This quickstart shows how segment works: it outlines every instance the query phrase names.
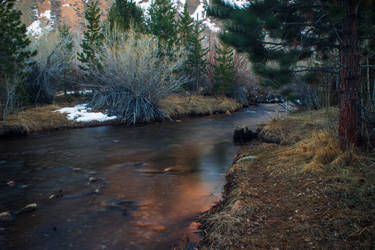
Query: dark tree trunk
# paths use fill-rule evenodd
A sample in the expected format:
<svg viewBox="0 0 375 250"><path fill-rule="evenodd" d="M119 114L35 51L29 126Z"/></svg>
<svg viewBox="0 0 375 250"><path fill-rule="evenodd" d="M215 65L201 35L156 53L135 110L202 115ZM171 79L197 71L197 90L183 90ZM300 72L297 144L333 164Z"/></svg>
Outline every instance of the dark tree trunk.
<svg viewBox="0 0 375 250"><path fill-rule="evenodd" d="M360 117L360 60L358 36L358 6L359 4L357 0L344 0L343 5L346 9L346 15L343 20L343 32L340 53L340 61L341 65L340 76L341 93L340 108L339 131L340 145L342 149L346 149L350 144L358 145L360 137L361 120Z"/></svg>
<svg viewBox="0 0 375 250"><path fill-rule="evenodd" d="M338 105L338 94L337 81L335 76L335 79L331 80L330 89L329 104L330 106L334 106Z"/></svg>

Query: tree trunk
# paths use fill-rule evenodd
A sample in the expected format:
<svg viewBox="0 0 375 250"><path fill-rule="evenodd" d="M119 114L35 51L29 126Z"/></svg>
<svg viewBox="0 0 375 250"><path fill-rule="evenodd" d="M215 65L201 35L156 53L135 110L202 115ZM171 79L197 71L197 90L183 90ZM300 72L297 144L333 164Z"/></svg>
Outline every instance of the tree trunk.
<svg viewBox="0 0 375 250"><path fill-rule="evenodd" d="M340 51L340 58L341 66L340 73L341 93L340 108L339 131L340 145L343 150L352 144L358 145L360 137L361 120L360 115L360 59L358 37L357 29L358 25L358 8L359 4L357 0L349 0L343 1L343 5L346 10L346 15L343 19L343 33Z"/></svg>

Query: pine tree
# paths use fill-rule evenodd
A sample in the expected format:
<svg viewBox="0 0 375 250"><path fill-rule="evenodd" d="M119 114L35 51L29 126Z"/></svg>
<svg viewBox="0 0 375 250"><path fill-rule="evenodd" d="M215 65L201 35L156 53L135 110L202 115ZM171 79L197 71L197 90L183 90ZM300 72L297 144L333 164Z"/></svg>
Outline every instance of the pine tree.
<svg viewBox="0 0 375 250"><path fill-rule="evenodd" d="M171 50L177 41L177 22L175 18L177 11L173 5L172 1L168 0L155 0L151 5L148 11L149 17L147 21L147 28L148 32L156 36L159 40L159 47L161 54L170 54L174 53Z"/></svg>
<svg viewBox="0 0 375 250"><path fill-rule="evenodd" d="M293 1L275 0L254 1L242 8L231 5L221 0L214 0L212 5L208 9L208 14L228 20L224 31L220 37L224 41L242 52L247 52L253 64L256 73L264 77L269 85L276 87L289 83L296 73L311 71L338 74L340 79L340 102L339 137L342 150L350 144L359 145L361 138L360 130L362 126L361 113L361 98L360 93L361 79L360 70L361 66L360 53L360 45L363 40L372 39L372 35L375 31L375 2L368 0L361 1L355 0L335 0L321 1L315 0L311 1L297 0ZM310 67L296 64L302 62L311 57L313 53L319 53L323 55L329 51L335 51L339 62L336 67L330 68Z"/></svg>
<svg viewBox="0 0 375 250"><path fill-rule="evenodd" d="M15 0L2 0L0 3L0 68L0 82L7 76L14 75L21 71L25 68L27 64L27 60L35 54L35 52L32 52L26 49L29 44L30 44L30 40L27 38L25 25L21 23L20 18L22 14L20 11L14 9Z"/></svg>
<svg viewBox="0 0 375 250"><path fill-rule="evenodd" d="M87 23L86 25L86 29L83 34L85 35L81 44L82 52L77 52L78 59L81 63L80 68L86 71L92 68L100 69L101 67L100 56L100 52L103 45L103 41L104 37L101 31L100 18L101 17L100 10L98 6L98 1L94 1L88 3L86 7L85 14L85 18Z"/></svg>
<svg viewBox="0 0 375 250"><path fill-rule="evenodd" d="M27 46L30 44L30 40L27 38L25 25L21 23L20 18L22 13L19 11L14 9L15 0L2 0L0 3L0 103L1 105L0 110L3 116L3 122L5 123L9 107L11 104L11 100L14 96L16 88L19 86L20 82L15 82L15 78L22 82L24 78L24 70L28 65L29 59L36 54L36 51L31 51L27 50Z"/></svg>
<svg viewBox="0 0 375 250"><path fill-rule="evenodd" d="M136 5L136 3L131 0L116 0L111 7L108 13L108 20L110 24L111 31L116 23L121 31L127 31L132 23L137 31L142 31L144 28L144 20L143 11L140 7Z"/></svg>
<svg viewBox="0 0 375 250"><path fill-rule="evenodd" d="M193 33L193 29L194 19L190 16L187 3L185 3L183 12L179 14L178 28L179 44L185 48L189 47L188 46L188 40L192 33Z"/></svg>
<svg viewBox="0 0 375 250"><path fill-rule="evenodd" d="M234 75L233 56L234 54L232 49L228 45L224 44L221 48L215 45L216 55L215 59L216 63L214 66L215 75L214 78L215 81L213 86L215 93L230 96L233 94L234 88Z"/></svg>
<svg viewBox="0 0 375 250"><path fill-rule="evenodd" d="M60 43L61 42L62 43L61 47L63 51L64 56L64 60L62 65L63 69L63 76L61 84L60 84L65 93L69 88L73 87L71 79L72 75L72 67L71 63L73 56L73 50L74 46L72 34L69 25L65 24L64 24L58 27Z"/></svg>
<svg viewBox="0 0 375 250"><path fill-rule="evenodd" d="M200 34L205 30L201 26L201 22L197 20L194 24L193 28L190 34L188 34L187 41L187 49L188 53L187 55L187 59L185 63L184 71L191 77L192 81L190 84L189 88L199 91L200 84L204 77L206 72L207 61L205 57L208 51L208 48L203 48L202 41L205 38Z"/></svg>
<svg viewBox="0 0 375 250"><path fill-rule="evenodd" d="M74 46L72 33L71 33L69 25L68 25L64 23L63 25L59 26L58 30L59 32L59 37L62 41L64 44L64 46L67 51L72 52Z"/></svg>

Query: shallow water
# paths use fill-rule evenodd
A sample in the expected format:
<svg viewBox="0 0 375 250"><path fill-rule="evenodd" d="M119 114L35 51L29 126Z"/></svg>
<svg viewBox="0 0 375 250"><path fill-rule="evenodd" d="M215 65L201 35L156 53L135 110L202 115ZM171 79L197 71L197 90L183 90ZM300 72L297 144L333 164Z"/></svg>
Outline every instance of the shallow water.
<svg viewBox="0 0 375 250"><path fill-rule="evenodd" d="M167 249L182 247L188 237L192 245L200 239L195 232L198 228L194 218L202 212L207 210L220 199L226 172L239 148L232 143L232 133L235 126L244 125L254 129L256 125L270 119L277 106L271 104L252 107L235 113L230 116L218 115L196 118L186 118L179 122L163 122L132 128L117 126L64 130L21 138L0 140L0 212L9 210L15 211L30 203L38 203L37 211L17 215L15 221L7 225L0 225L0 249ZM16 184L12 186L5 184L12 179Z"/></svg>

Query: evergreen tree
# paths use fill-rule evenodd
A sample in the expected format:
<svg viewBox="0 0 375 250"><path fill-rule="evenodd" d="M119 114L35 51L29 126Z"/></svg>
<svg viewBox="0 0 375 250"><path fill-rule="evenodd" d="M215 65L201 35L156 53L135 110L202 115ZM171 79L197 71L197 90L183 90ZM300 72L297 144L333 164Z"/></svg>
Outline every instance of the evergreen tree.
<svg viewBox="0 0 375 250"><path fill-rule="evenodd" d="M16 74L21 71L26 67L28 59L33 56L37 52L32 52L26 49L29 44L30 44L30 40L27 38L25 25L21 23L20 18L22 14L20 11L14 9L15 0L2 0L0 3L0 68L0 81L2 81L6 76L10 76Z"/></svg>
<svg viewBox="0 0 375 250"><path fill-rule="evenodd" d="M215 45L216 55L215 59L216 63L214 66L215 75L214 76L214 91L219 94L230 96L233 94L234 88L234 76L233 55L233 51L228 45L224 44L221 48Z"/></svg>
<svg viewBox="0 0 375 250"><path fill-rule="evenodd" d="M224 31L220 36L222 40L241 51L247 53L254 66L254 71L265 78L270 86L277 87L290 82L295 73L313 71L327 72L340 75L340 107L339 136L342 149L351 144L359 144L361 136L360 130L362 126L361 115L361 107L360 86L361 81L360 70L361 66L360 55L360 43L365 39L371 39L375 29L375 2L368 0L361 1L355 0L331 0L325 1L315 0L311 1L297 0L293 1L275 0L253 1L243 8L231 5L221 0L214 0L212 5L208 9L208 14L227 20ZM339 55L337 67L325 68L304 66L296 63L311 58L313 53L325 54L329 51L336 51L336 55Z"/></svg>
<svg viewBox="0 0 375 250"><path fill-rule="evenodd" d="M136 5L136 3L131 0L116 0L111 7L108 14L108 20L110 23L110 27L112 31L114 25L116 24L121 31L125 31L129 29L131 24L134 25L137 31L142 31L144 28L144 22L143 11L140 7Z"/></svg>
<svg viewBox="0 0 375 250"><path fill-rule="evenodd" d="M71 33L69 25L68 25L64 23L63 25L59 26L58 30L59 32L59 37L62 41L64 44L65 49L70 52L74 51L73 50L74 45L73 40L72 33Z"/></svg>
<svg viewBox="0 0 375 250"><path fill-rule="evenodd" d="M65 24L59 26L58 30L59 32L59 37L61 44L61 48L64 56L64 60L62 65L63 69L63 76L61 84L60 84L65 93L69 88L73 87L71 79L72 79L72 62L74 51L73 52L74 45L71 31L69 25Z"/></svg>
<svg viewBox="0 0 375 250"><path fill-rule="evenodd" d="M0 75L0 112L2 112L3 118L3 122L5 123L9 107L14 96L17 87L19 87L24 78L24 70L28 64L29 59L36 54L36 50L34 52L27 50L27 46L30 44L30 40L27 38L25 25L21 23L20 18L22 13L19 11L14 9L15 0L2 0L0 3ZM16 82L16 78L21 82Z"/></svg>
<svg viewBox="0 0 375 250"><path fill-rule="evenodd" d="M201 26L201 22L197 20L194 24L194 26L190 34L188 34L187 41L187 52L188 50L187 58L184 69L187 74L191 77L192 81L190 84L190 89L194 89L197 91L199 91L200 84L204 77L206 72L207 61L205 57L208 51L208 48L203 48L202 41L205 38L200 34L205 30Z"/></svg>
<svg viewBox="0 0 375 250"><path fill-rule="evenodd" d="M190 15L188 10L188 6L187 3L185 3L183 12L181 13L179 13L178 30L179 40L179 44L186 48L188 47L188 40L190 36L191 36L193 32L193 28L194 20Z"/></svg>
<svg viewBox="0 0 375 250"><path fill-rule="evenodd" d="M100 55L99 55L103 45L103 41L104 37L101 31L100 20L101 15L100 13L100 9L98 6L98 1L88 2L84 15L85 13L85 18L87 23L86 25L86 29L83 34L84 34L83 40L81 44L82 52L77 52L78 60L83 64L79 66L81 69L86 71L91 68L95 68L99 69L101 68Z"/></svg>
<svg viewBox="0 0 375 250"><path fill-rule="evenodd" d="M154 0L148 10L149 17L147 21L147 28L150 33L158 37L159 41L159 47L161 54L170 54L174 52L170 51L177 41L177 22L175 18L177 11L173 5L172 1L168 0Z"/></svg>

